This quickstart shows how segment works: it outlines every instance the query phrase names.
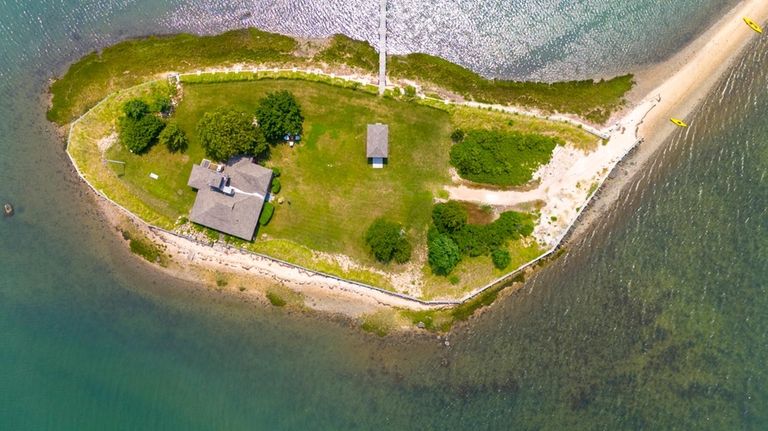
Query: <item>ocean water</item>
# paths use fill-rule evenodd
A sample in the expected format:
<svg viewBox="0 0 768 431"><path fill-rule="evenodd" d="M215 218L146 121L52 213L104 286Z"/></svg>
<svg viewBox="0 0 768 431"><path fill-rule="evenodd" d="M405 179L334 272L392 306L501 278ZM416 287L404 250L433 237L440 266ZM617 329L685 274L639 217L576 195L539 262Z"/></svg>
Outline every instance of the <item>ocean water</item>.
<svg viewBox="0 0 768 431"><path fill-rule="evenodd" d="M0 221L0 430L476 429L768 429L768 213L768 75L765 38L756 44L690 121L691 127L672 136L654 164L584 241L530 281L524 290L504 300L450 336L449 348L433 336L382 339L361 333L345 322L283 312L209 295L153 271L126 251L98 215L88 194L72 173L52 125L45 123L43 90L48 80L79 55L124 37L181 30L212 31L251 22L313 34L340 31L363 37L369 26L364 13L367 3L275 2L242 3L121 1L101 2L0 0L0 201L14 201L18 215ZM716 16L727 2L454 2L433 11L417 1L392 3L393 20L403 27L396 49L446 49L483 72L508 76L568 76L569 63L574 74L610 74L664 56ZM585 54L601 36L624 49L615 63L596 61ZM537 10L558 10L530 26L531 40L508 35L526 15ZM687 30L660 21L673 13L692 17ZM538 56L541 66L526 66L506 50ZM562 41L536 46L544 33L559 35ZM430 46L440 37L467 43ZM514 4L523 11L504 15ZM646 45L660 48L646 55Z"/></svg>

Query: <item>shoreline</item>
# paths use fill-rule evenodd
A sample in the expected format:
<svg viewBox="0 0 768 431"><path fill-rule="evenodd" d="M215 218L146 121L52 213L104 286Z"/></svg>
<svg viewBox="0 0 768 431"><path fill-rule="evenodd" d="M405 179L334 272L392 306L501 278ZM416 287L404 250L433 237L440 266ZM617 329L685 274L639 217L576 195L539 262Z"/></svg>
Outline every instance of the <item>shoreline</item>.
<svg viewBox="0 0 768 431"><path fill-rule="evenodd" d="M759 5L757 0L745 0L734 8L707 31L669 60L650 68L645 82L641 85L653 88L640 103L628 109L610 130L611 134L609 144L601 147L597 151L601 165L613 166L602 176L601 185L589 195L582 208L577 208L575 216L559 238L554 238L548 243L553 249L538 259L547 258L564 243L571 241L587 230L597 216L605 210L618 196L619 191L641 168L662 145L665 139L674 129L673 125L661 126L673 109L677 117L689 113L714 86L754 34L741 20L740 14L747 14L763 22L768 16L768 6ZM340 313L350 317L356 317L385 308L425 309L413 306L418 300L397 300L395 295L374 292L355 283L317 278L317 274L301 274L300 269L293 267L293 275L273 266L275 262L269 262L267 266L254 264L251 256L222 247L200 245L151 228L145 222L138 220L146 229L143 233L154 242L160 244L179 262L184 262L179 271L164 268L178 279L201 281L189 273L189 268L206 271L221 270L285 285L293 290L299 291L312 300L312 309L330 313ZM602 184L620 162L630 160L637 162L632 174L618 180ZM101 194L82 178L100 199L99 205L113 224L118 216L109 214L116 204ZM703 84L690 83L692 74L698 75L707 74ZM476 289L455 304L462 303L482 292ZM744 37L738 37L738 24L745 27ZM671 68L676 72L665 78L661 74ZM712 47L721 48L715 56L710 52ZM510 112L520 112L519 108L505 107ZM552 184L546 182L540 189L551 188ZM661 100L655 100L655 93L661 94ZM506 288L506 294L518 290ZM443 308L452 304L444 303L437 308ZM509 274L519 274L519 269ZM542 211L542 218L549 214ZM643 139L641 146L635 144ZM601 151L603 147L611 149Z"/></svg>
<svg viewBox="0 0 768 431"><path fill-rule="evenodd" d="M755 37L766 37L751 30L741 18L747 16L761 23L768 21L768 3L758 0L743 0L714 23L711 27L666 61L658 63L636 73L638 84L627 97L636 100L634 104L616 115L619 123L647 108L648 115L636 125L636 136L644 141L616 165L623 170L599 188L599 193L568 236L566 244L589 234L590 229L600 216L610 210L610 206L620 199L625 186L646 170L648 164L653 162L658 151L662 151L667 140L678 128L669 121L670 117L684 118L691 114L714 88ZM696 125L694 120L684 132L688 133ZM644 90L645 94L639 97L639 90ZM654 99L659 96L661 100L654 103Z"/></svg>

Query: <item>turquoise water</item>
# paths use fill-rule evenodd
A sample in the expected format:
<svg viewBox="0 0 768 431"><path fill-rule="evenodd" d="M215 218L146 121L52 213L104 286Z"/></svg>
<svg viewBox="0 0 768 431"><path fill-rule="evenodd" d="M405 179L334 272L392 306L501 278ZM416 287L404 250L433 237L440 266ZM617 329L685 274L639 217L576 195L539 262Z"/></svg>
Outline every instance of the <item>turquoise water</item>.
<svg viewBox="0 0 768 431"><path fill-rule="evenodd" d="M768 101L767 41L759 42L691 121L691 129L673 136L650 174L641 179L586 240L532 280L522 292L505 299L450 337L450 348L431 336L381 339L360 333L347 322L295 315L216 297L153 272L121 247L70 170L55 131L45 122L40 95L47 78L84 52L115 39L167 29L183 3L119 2L81 5L75 1L40 3L0 1L0 136L0 199L16 202L17 216L0 222L0 430L285 429L768 429L768 291L768 187ZM694 7L682 1L672 6L658 6L652 13L661 15L666 7ZM602 21L586 21L583 28L600 28ZM661 33L658 46L673 44Z"/></svg>

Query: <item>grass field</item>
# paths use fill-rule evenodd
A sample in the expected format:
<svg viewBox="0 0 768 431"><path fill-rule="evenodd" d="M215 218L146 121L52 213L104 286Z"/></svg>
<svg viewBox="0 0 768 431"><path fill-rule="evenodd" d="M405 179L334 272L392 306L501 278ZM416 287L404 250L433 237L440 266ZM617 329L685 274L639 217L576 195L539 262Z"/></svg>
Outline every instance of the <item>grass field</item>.
<svg viewBox="0 0 768 431"><path fill-rule="evenodd" d="M449 182L448 163L450 120L446 112L422 106L373 97L367 94L325 85L296 81L255 81L185 86L184 100L175 114L178 123L190 136L190 155L200 146L193 130L202 114L222 106L230 106L253 113L260 98L270 91L286 89L294 93L302 107L305 118L304 140L296 146L279 145L273 148L269 165L280 167L282 171L280 196L291 203L278 206L273 222L259 231L272 237L290 240L322 252L343 254L370 265L375 264L365 248L362 238L369 224L380 215L403 225L414 238L420 240L429 222L433 193ZM377 121L390 125L390 163L383 169L372 169L365 156L366 126Z"/></svg>

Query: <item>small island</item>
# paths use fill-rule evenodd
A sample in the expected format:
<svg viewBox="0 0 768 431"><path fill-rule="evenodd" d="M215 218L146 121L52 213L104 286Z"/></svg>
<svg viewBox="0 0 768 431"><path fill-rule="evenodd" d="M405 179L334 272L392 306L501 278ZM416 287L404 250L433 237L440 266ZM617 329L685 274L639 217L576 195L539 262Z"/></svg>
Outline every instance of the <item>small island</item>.
<svg viewBox="0 0 768 431"><path fill-rule="evenodd" d="M626 148L614 148L599 125L621 106L631 83L630 75L609 81L550 84L488 80L445 60L421 54L388 57L391 68L383 95L375 76L377 52L369 45L339 35L324 41L304 41L250 29L207 37L184 35L128 41L82 59L52 86L51 120L68 127L68 153L82 178L115 209L110 216L134 252L182 277L204 281L219 289L260 295L276 306L289 304L352 315L374 332L405 324L441 331L492 301L507 286L521 282L531 268L553 255L586 203ZM338 297L336 306L318 305L320 296Z"/></svg>

